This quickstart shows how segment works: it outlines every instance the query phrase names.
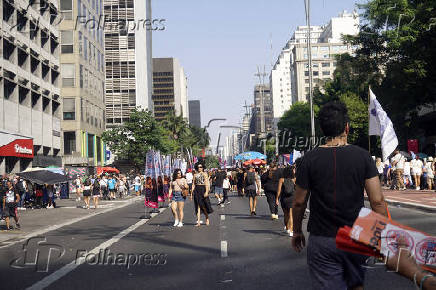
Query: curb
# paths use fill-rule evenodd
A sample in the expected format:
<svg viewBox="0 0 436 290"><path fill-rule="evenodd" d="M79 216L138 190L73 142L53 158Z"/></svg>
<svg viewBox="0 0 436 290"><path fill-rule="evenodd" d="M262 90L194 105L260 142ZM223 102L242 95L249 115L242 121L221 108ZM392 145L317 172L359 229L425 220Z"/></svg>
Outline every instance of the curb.
<svg viewBox="0 0 436 290"><path fill-rule="evenodd" d="M385 199L385 200L388 204L389 205L396 206L400 206L406 208L410 208L415 209L426 212L431 213L436 213L436 207L424 205L416 203L408 202L402 202L394 200L389 199ZM369 197L365 196L365 200L369 201Z"/></svg>

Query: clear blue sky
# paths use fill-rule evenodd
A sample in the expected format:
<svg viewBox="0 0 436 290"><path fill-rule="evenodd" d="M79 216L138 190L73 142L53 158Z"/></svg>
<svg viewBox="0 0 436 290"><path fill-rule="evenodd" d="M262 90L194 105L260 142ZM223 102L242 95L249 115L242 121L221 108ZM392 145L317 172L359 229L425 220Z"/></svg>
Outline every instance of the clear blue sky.
<svg viewBox="0 0 436 290"><path fill-rule="evenodd" d="M253 103L253 89L257 79L254 75L258 65L265 65L269 74L271 62L275 62L280 51L298 25L305 25L304 0L188 0L152 0L153 18L166 19L166 30L153 33L153 57L177 57L181 63L188 78L188 93L191 100L197 99L201 101L201 115L203 126L212 118L227 118L226 125L238 125L244 111L243 105L246 100L248 104ZM331 17L336 16L343 10L352 11L356 6L356 0L311 0L312 25L325 25ZM220 124L210 127L213 144L216 144ZM222 131L224 137L230 133L229 128ZM366 1L360 0L359 4Z"/></svg>

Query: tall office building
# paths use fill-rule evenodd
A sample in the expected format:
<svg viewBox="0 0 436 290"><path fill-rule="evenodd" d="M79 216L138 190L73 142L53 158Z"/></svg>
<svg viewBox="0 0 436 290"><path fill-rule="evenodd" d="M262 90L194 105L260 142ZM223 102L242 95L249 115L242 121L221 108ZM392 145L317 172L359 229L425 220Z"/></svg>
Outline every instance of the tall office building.
<svg viewBox="0 0 436 290"><path fill-rule="evenodd" d="M60 58L62 76L61 85L61 94L63 101L63 118L62 122L63 138L63 166L91 166L104 165L105 155L105 148L101 136L105 129L104 74L104 34L103 27L98 27L92 20L98 19L103 12L103 0L61 0L61 10L66 19L59 24L61 45Z"/></svg>
<svg viewBox="0 0 436 290"><path fill-rule="evenodd" d="M281 51L279 56L270 74L270 80L273 102L274 122L276 127L279 120L283 115L285 111L289 109L293 102L292 93L292 83L291 76L293 60L293 56L292 51L295 45L301 43L307 43L308 26L298 26L296 31L292 35L291 39L287 42L285 47ZM323 32L323 27L319 26L311 26L311 42L316 43Z"/></svg>
<svg viewBox="0 0 436 290"><path fill-rule="evenodd" d="M254 104L256 113L255 116L256 119L255 124L255 128L256 134L273 132L274 127L273 102L270 87L269 85L256 85L254 91ZM262 112L262 97L263 99L263 115Z"/></svg>
<svg viewBox="0 0 436 290"><path fill-rule="evenodd" d="M327 25L323 27L323 30L316 42L312 46L312 63L313 85L322 87L326 81L332 79L334 70L336 69L336 55L346 53L352 54L356 47L344 44L342 37L344 35L355 35L359 33L359 17L356 12L350 13L344 11L337 17L332 18ZM307 101L309 93L309 72L307 46L302 43L294 45L292 52L292 64L291 68L292 90L293 102L300 101Z"/></svg>
<svg viewBox="0 0 436 290"><path fill-rule="evenodd" d="M118 126L129 119L131 111L137 107L152 110L152 101L151 96L152 82L151 27L144 25L145 20L151 20L151 0L104 0L105 36L106 91L106 128ZM130 25L120 25L120 22L124 23L128 22Z"/></svg>
<svg viewBox="0 0 436 290"><path fill-rule="evenodd" d="M198 100L190 100L188 101L189 105L189 122L190 124L199 128L201 128L201 112L200 101Z"/></svg>
<svg viewBox="0 0 436 290"><path fill-rule="evenodd" d="M2 55L0 62L0 174L21 171L31 167L44 167L52 165L61 166L61 120L62 104L60 96L59 32L57 26L61 19L59 10L58 1L50 0L30 1L6 1L0 1L1 26L0 31L0 50ZM62 2L60 9L66 8Z"/></svg>
<svg viewBox="0 0 436 290"><path fill-rule="evenodd" d="M158 120L164 119L168 112L173 111L178 115L182 115L187 121L189 118L188 97L187 84L187 78L182 67L176 58L153 58L153 91L152 95L154 116Z"/></svg>

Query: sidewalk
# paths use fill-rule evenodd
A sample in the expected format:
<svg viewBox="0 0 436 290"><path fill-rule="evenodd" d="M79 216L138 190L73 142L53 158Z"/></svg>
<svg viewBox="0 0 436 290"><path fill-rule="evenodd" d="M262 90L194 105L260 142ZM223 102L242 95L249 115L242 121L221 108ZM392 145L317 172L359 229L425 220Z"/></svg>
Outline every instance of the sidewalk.
<svg viewBox="0 0 436 290"><path fill-rule="evenodd" d="M52 209L35 209L19 210L18 212L21 229L15 229L10 231L6 231L5 220L0 221L0 248L16 243L18 241L42 234L91 217L97 215L102 214L115 209L120 208L129 204L143 200L143 196L138 197L131 195L123 199L109 200L111 201L100 200L98 208L94 210L94 205L91 200L91 209L88 210L82 207L85 205L83 199L79 202L76 202L75 198L65 199L56 199L57 207ZM15 222L11 219L11 225L15 227Z"/></svg>
<svg viewBox="0 0 436 290"><path fill-rule="evenodd" d="M383 189L383 193L388 204L398 206L418 209L424 211L436 213L436 192L433 190L416 190L408 189L404 191L392 190L387 189Z"/></svg>

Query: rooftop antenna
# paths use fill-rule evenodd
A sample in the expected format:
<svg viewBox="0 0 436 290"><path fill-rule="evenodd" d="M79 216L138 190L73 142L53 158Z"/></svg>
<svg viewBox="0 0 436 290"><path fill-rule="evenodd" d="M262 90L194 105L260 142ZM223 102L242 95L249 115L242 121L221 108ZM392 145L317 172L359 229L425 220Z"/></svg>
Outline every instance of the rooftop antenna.
<svg viewBox="0 0 436 290"><path fill-rule="evenodd" d="M274 59L273 44L272 31L270 34L270 44L271 60L271 69L275 68L274 67Z"/></svg>

